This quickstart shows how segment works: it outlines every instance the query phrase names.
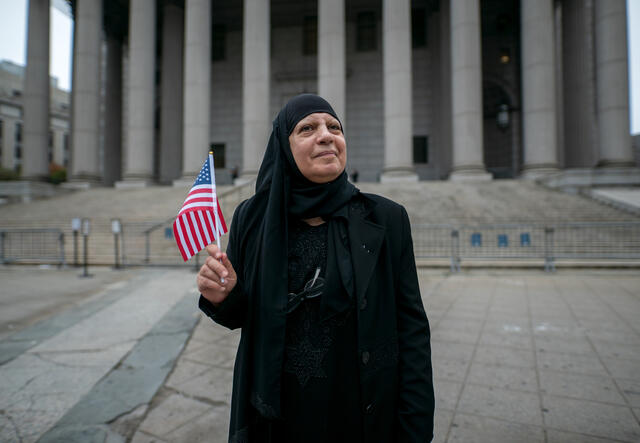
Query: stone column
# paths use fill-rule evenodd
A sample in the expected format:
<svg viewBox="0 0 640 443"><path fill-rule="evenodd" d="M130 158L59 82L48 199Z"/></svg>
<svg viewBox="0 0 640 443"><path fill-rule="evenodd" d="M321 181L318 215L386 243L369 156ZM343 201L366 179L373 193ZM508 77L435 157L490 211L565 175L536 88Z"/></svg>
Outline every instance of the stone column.
<svg viewBox="0 0 640 443"><path fill-rule="evenodd" d="M101 58L102 0L87 0L77 3L75 30L77 37L74 41L73 76L73 119L72 146L71 181L84 183L88 185L97 183L100 175L99 168L99 120L100 116Z"/></svg>
<svg viewBox="0 0 640 443"><path fill-rule="evenodd" d="M183 180L175 181L175 185L186 184L191 185L195 177L201 168L209 148L210 141L209 134L210 119L211 55L211 2L207 0L187 0L185 4L186 14L185 18L184 83L184 107L182 159L182 172Z"/></svg>
<svg viewBox="0 0 640 443"><path fill-rule="evenodd" d="M269 113L270 91L270 6L268 1L260 0L244 0L243 82L243 153L242 180L246 180L256 176L259 168L270 131L270 117Z"/></svg>
<svg viewBox="0 0 640 443"><path fill-rule="evenodd" d="M524 177L532 178L558 171L556 102L556 87L553 0L530 1L520 1L521 13L522 72L523 106L523 129Z"/></svg>
<svg viewBox="0 0 640 443"><path fill-rule="evenodd" d="M345 99L346 77L346 49L345 26L345 9L344 0L318 0L318 87L319 95L326 99L332 106L343 124L345 126L345 117L346 103Z"/></svg>
<svg viewBox="0 0 640 443"><path fill-rule="evenodd" d="M164 2L163 30L161 104L159 179L160 183L170 183L181 176L182 172L183 102L183 72L184 16L183 9L170 2Z"/></svg>
<svg viewBox="0 0 640 443"><path fill-rule="evenodd" d="M411 43L411 7L410 0L383 0L383 78L384 100L384 167L380 178L381 182L398 181L418 181L413 165L412 90Z"/></svg>
<svg viewBox="0 0 640 443"><path fill-rule="evenodd" d="M122 173L122 95L123 91L122 84L122 43L116 36L107 36L106 43L106 73L105 86L106 90L104 116L104 154L103 158L104 168L104 184L110 186L114 184L121 179Z"/></svg>
<svg viewBox="0 0 640 443"><path fill-rule="evenodd" d="M451 0L450 5L451 70L452 112L452 171L450 175L450 180L491 180L491 175L486 172L483 159L482 69L481 58L481 41L479 0Z"/></svg>
<svg viewBox="0 0 640 443"><path fill-rule="evenodd" d="M596 22L595 37L596 42L597 114L598 122L599 166L633 166L634 162L629 124L628 52L626 18L626 5L625 0L595 1L595 18Z"/></svg>
<svg viewBox="0 0 640 443"><path fill-rule="evenodd" d="M30 0L28 11L27 62L25 75L23 127L24 135L22 169L22 176L27 179L42 180L48 176L48 164L47 151L49 135L49 97L50 93L49 76L49 47L50 21L49 0Z"/></svg>
<svg viewBox="0 0 640 443"><path fill-rule="evenodd" d="M127 143L124 155L124 171L123 176L124 182L118 182L116 186L145 186L151 181L153 173L154 135L154 122L155 68L156 36L155 32L156 18L156 0L130 0L129 29L128 100L128 116L126 124Z"/></svg>

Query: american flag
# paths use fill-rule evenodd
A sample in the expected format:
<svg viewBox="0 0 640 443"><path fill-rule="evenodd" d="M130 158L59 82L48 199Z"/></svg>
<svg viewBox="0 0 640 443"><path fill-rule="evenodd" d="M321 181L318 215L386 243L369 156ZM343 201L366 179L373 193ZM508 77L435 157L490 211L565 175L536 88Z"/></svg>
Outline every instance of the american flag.
<svg viewBox="0 0 640 443"><path fill-rule="evenodd" d="M178 214L173 224L173 231L175 239L184 261L188 259L215 241L219 240L218 236L227 232L227 227L217 198L215 180L215 171L211 174L211 167L213 163L213 157L211 153L205 162ZM218 218L214 216L214 205L216 206Z"/></svg>

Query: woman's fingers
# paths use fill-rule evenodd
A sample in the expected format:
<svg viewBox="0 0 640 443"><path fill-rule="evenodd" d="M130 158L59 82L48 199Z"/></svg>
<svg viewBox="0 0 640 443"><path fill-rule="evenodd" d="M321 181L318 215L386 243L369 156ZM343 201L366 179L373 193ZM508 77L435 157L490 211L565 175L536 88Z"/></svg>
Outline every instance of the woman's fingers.
<svg viewBox="0 0 640 443"><path fill-rule="evenodd" d="M207 279L217 283L222 283L221 278L218 273L214 271L206 264L201 267L200 273L198 274L206 279Z"/></svg>
<svg viewBox="0 0 640 443"><path fill-rule="evenodd" d="M232 264L228 257L226 253L222 253L222 264L226 269L228 273L229 278L232 279L236 279L236 274Z"/></svg>
<svg viewBox="0 0 640 443"><path fill-rule="evenodd" d="M198 288L202 294L204 292L209 292L213 291L221 293L226 293L227 289L224 285L217 281L199 274L198 279Z"/></svg>
<svg viewBox="0 0 640 443"><path fill-rule="evenodd" d="M214 273L223 278L227 277L229 273L226 267L218 259L222 257L215 257L209 256L205 261L205 265Z"/></svg>
<svg viewBox="0 0 640 443"><path fill-rule="evenodd" d="M198 274L197 280L198 288L203 296L212 302L217 304L223 301L235 286L237 282L237 277L234 269L226 253L220 251L216 244L212 244L205 247L209 255L206 259Z"/></svg>

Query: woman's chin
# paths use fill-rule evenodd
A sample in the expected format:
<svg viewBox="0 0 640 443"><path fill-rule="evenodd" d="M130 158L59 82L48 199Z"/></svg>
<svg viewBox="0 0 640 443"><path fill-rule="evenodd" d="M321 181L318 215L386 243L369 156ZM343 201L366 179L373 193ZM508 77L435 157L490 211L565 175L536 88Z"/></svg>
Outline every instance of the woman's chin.
<svg viewBox="0 0 640 443"><path fill-rule="evenodd" d="M311 176L306 178L315 183L322 184L331 182L338 178L344 170L344 168L341 169L337 167L335 168L328 168L324 170L317 172Z"/></svg>

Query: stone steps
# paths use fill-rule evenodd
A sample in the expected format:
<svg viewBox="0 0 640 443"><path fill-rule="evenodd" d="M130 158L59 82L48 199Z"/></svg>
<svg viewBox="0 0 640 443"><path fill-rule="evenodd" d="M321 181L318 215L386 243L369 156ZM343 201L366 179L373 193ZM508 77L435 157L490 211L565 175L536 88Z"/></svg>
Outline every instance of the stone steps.
<svg viewBox="0 0 640 443"><path fill-rule="evenodd" d="M120 255L128 265L154 264L171 265L184 264L173 239L165 235L189 189L157 186L148 188L118 190L111 188L92 189L23 204L11 204L0 207L0 228L54 228L62 230L65 240L65 257L68 264L73 262L73 236L70 225L72 217L89 217L93 223L89 240L89 263L113 265L115 261L114 237L111 231L111 218L119 218L123 221L124 253L120 247ZM525 224L548 224L574 222L607 222L640 221L639 217L579 195L570 195L547 189L530 182L510 180L502 180L484 183L424 182L401 184L357 183L362 192L372 192L392 199L406 206L415 230L422 225L444 224L448 225ZM228 187L219 187L219 194L227 222L231 222L233 212L241 199L248 198L253 190L252 184L238 190ZM144 231L155 225L159 227L149 236L149 256ZM82 236L78 237L80 262L83 254ZM223 236L223 249L227 239Z"/></svg>

